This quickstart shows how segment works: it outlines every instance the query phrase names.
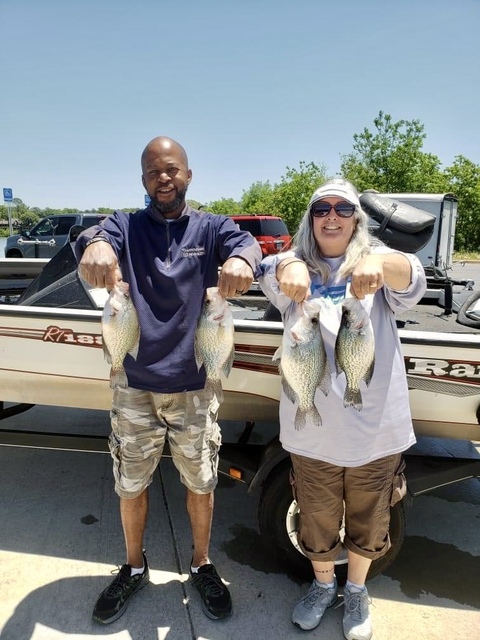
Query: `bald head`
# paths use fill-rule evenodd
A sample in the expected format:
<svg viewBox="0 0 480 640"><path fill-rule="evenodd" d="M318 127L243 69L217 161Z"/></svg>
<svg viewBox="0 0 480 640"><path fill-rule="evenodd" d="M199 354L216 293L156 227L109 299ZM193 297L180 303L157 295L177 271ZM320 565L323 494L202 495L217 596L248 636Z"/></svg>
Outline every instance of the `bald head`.
<svg viewBox="0 0 480 640"><path fill-rule="evenodd" d="M145 164L148 158L152 156L152 154L156 156L160 154L162 155L172 153L176 155L176 157L182 160L188 170L188 158L185 150L177 141L165 136L158 136L150 141L142 152L141 159L142 172L144 173L145 169Z"/></svg>
<svg viewBox="0 0 480 640"><path fill-rule="evenodd" d="M142 182L156 210L168 219L176 218L180 216L186 204L185 196L192 177L192 173L188 166L187 154L182 146L170 137L161 136L155 138L148 143L141 156L142 174Z"/></svg>

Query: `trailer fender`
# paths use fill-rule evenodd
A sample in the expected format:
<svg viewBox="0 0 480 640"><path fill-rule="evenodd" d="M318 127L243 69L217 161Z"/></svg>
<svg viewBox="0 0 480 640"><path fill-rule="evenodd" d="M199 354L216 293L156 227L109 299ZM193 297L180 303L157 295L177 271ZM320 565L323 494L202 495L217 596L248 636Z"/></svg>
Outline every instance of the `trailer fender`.
<svg viewBox="0 0 480 640"><path fill-rule="evenodd" d="M280 464L289 458L288 452L284 450L278 438L275 438L267 444L260 460L257 471L251 481L248 488L248 493L255 494L259 492L273 470L277 468Z"/></svg>

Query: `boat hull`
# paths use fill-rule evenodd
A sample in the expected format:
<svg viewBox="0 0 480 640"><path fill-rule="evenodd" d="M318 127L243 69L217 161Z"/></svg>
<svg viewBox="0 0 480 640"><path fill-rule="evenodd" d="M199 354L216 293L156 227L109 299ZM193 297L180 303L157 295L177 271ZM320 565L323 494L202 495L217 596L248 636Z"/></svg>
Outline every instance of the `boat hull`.
<svg viewBox="0 0 480 640"><path fill-rule="evenodd" d="M51 405L67 407L108 410L111 404L111 390L109 386L109 366L103 357L101 331L101 311L95 311L2 305L0 312L0 400L4 402ZM400 330L410 393L411 410L417 436L430 436L480 441L480 365L479 360L480 336L476 334L445 334ZM235 320L235 361L229 378L224 380L225 399L219 417L224 420L277 422L281 386L277 366L271 359L282 340L282 327L281 323L256 320Z"/></svg>

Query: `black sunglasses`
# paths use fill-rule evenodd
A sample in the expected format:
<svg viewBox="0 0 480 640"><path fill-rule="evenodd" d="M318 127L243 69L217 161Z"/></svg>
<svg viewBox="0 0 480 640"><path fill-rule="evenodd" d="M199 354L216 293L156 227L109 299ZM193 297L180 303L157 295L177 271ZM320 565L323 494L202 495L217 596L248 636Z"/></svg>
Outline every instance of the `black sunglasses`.
<svg viewBox="0 0 480 640"><path fill-rule="evenodd" d="M326 217L330 212L333 209L338 216L344 218L349 218L354 214L355 210L355 205L347 202L340 203L333 205L327 202L318 202L313 204L310 211L313 217Z"/></svg>

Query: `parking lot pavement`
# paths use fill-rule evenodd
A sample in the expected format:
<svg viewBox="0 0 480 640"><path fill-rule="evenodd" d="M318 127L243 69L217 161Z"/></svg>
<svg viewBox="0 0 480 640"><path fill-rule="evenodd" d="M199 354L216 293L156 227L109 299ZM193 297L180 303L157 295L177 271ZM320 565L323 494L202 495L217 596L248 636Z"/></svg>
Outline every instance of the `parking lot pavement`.
<svg viewBox="0 0 480 640"><path fill-rule="evenodd" d="M0 560L3 571L0 586L0 640L89 640L106 637L118 640L278 640L308 637L290 624L290 610L309 585L286 573L260 539L256 519L256 500L246 493L244 486L222 478L216 493L216 504L210 557L230 587L234 603L233 617L225 622L213 622L203 615L197 594L188 581L188 569L191 556L191 536L184 503L184 490L170 459L163 460L150 490L150 515L145 544L151 569L151 584L133 598L125 615L105 628L91 622L91 612L97 596L111 579L110 572L124 561L124 546L112 476L110 457L106 454L0 447ZM409 510L406 542L396 562L382 575L369 581L375 640L480 640L480 593L477 586L480 573L480 489L478 480L468 481L460 492L454 487L416 498ZM25 414L5 421L4 428L17 424L39 428L42 422L54 432L67 423L86 433L95 427L95 415L104 430L105 412L85 412L36 407ZM328 611L319 628L307 635L314 640L342 640L342 607Z"/></svg>

